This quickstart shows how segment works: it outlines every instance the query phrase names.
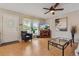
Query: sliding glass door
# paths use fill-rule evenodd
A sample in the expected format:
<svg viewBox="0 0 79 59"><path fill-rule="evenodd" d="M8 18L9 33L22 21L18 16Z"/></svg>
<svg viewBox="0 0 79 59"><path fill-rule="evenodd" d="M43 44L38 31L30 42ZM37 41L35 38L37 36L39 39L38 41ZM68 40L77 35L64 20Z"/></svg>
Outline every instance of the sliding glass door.
<svg viewBox="0 0 79 59"><path fill-rule="evenodd" d="M25 18L22 20L22 31L27 31L28 33L32 33L34 38L35 35L35 37L39 36L39 32L40 34L39 29L39 21L37 20Z"/></svg>
<svg viewBox="0 0 79 59"><path fill-rule="evenodd" d="M27 31L28 33L32 33L31 28L31 23L32 23L30 19L26 18L25 17L22 21L22 31Z"/></svg>
<svg viewBox="0 0 79 59"><path fill-rule="evenodd" d="M33 20L32 25L32 32L35 37L38 37L40 33L39 28L39 21L35 20Z"/></svg>

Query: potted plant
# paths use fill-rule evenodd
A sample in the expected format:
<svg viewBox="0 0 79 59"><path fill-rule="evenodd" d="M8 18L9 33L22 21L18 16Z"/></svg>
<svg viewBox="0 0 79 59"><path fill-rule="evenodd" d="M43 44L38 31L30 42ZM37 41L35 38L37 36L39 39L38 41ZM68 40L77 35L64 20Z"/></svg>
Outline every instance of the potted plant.
<svg viewBox="0 0 79 59"><path fill-rule="evenodd" d="M46 25L44 29L47 29L45 30L49 29L49 26Z"/></svg>
<svg viewBox="0 0 79 59"><path fill-rule="evenodd" d="M77 30L76 26L72 26L71 29L71 33L73 41L74 44L74 36L77 31Z"/></svg>

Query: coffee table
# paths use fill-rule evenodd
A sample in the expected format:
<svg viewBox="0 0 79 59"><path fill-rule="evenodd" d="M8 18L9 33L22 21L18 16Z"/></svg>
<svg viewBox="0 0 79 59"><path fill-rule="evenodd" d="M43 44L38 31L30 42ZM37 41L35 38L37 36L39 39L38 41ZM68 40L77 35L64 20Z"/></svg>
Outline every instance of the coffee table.
<svg viewBox="0 0 79 59"><path fill-rule="evenodd" d="M49 49L49 45L56 47L62 50L62 56L64 56L64 49L70 44L72 48L73 39L72 41L72 39L68 40L67 38L54 38L49 40L48 41L48 51Z"/></svg>

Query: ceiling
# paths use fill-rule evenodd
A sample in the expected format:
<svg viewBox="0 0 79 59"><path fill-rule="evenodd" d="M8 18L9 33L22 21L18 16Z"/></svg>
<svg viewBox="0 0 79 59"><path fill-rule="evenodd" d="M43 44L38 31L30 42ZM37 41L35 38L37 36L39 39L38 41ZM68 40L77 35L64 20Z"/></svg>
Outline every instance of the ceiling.
<svg viewBox="0 0 79 59"><path fill-rule="evenodd" d="M6 9L18 12L28 15L37 17L47 19L52 18L54 15L50 14L52 13L44 14L47 10L42 9L45 7L48 8L52 5L54 5L54 3L0 3L0 8ZM57 11L55 15L61 14L68 13L74 11L79 10L79 4L77 3L62 3L57 7L63 7L65 9L62 11Z"/></svg>

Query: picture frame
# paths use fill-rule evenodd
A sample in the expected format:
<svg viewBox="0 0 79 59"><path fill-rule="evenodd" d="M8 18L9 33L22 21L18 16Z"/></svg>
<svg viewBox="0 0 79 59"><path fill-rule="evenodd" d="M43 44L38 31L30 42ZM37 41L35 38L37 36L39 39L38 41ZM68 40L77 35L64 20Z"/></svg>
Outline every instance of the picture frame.
<svg viewBox="0 0 79 59"><path fill-rule="evenodd" d="M64 18L59 18L55 19L55 27L57 31L67 31L68 29L68 17L62 17Z"/></svg>

